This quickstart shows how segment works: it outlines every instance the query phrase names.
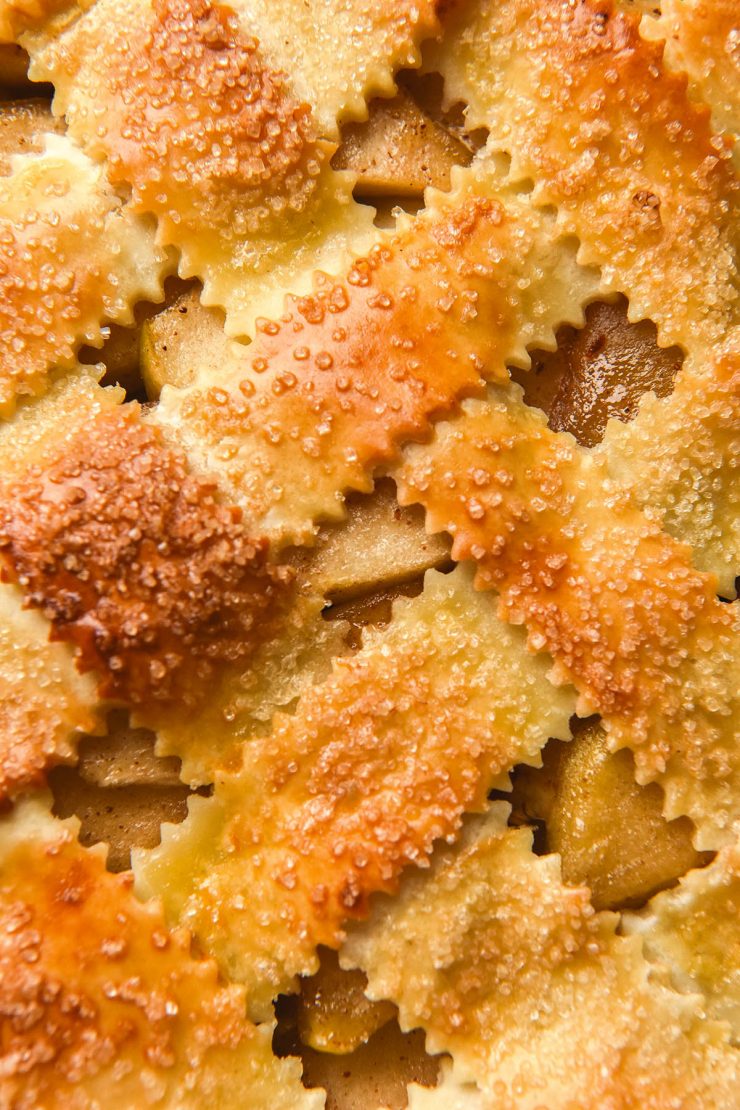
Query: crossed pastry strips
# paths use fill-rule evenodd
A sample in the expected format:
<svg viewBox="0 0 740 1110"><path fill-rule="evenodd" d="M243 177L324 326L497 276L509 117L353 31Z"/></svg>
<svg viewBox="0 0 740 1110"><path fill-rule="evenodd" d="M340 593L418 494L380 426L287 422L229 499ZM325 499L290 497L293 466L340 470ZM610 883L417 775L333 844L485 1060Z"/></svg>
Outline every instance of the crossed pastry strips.
<svg viewBox="0 0 740 1110"><path fill-rule="evenodd" d="M387 12L374 4L248 4L229 7L208 1L163 0L154 3L102 1L91 6L70 4L57 22L26 20L29 31L22 39L33 57L32 77L55 83L55 110L65 113L70 132L93 157L105 159L112 184L130 188L133 209L157 217L159 242L178 247L181 276L202 278L204 302L226 308L229 334L250 334L256 315L279 310L283 289L299 290L316 266L340 267L350 248L361 251L372 239L372 212L352 199L353 175L330 168L339 121L366 112L365 97L377 91L391 91L393 69L418 62L417 41L437 27L432 2L398 4ZM326 65L327 40L331 42L332 65ZM281 29L291 27L286 41Z"/></svg>
<svg viewBox="0 0 740 1110"><path fill-rule="evenodd" d="M243 988L220 984L214 964L190 956L190 938L185 930L168 931L158 908L140 904L131 894L129 877L112 875L105 870L103 850L83 850L76 841L75 821L60 822L50 816L42 801L23 800L11 816L0 819L0 1005L3 1021L3 1067L0 1079L2 1105L27 1110L39 1107L168 1105L186 1107L238 1104L247 1088L251 1107L313 1108L323 1105L322 1093L304 1090L297 1061L276 1059L270 1049L271 1026L254 1027L245 1017Z"/></svg>
<svg viewBox="0 0 740 1110"><path fill-rule="evenodd" d="M0 417L11 416L18 396L43 394L50 374L75 367L75 353L80 344L100 342L102 321L131 322L133 304L140 299L161 300L162 281L171 264L165 251L155 245L153 228L121 201L105 179L103 172L65 137L48 134L44 156L16 156L10 177L0 177L0 329L3 351L0 361Z"/></svg>
<svg viewBox="0 0 740 1110"><path fill-rule="evenodd" d="M733 1105L738 1066L724 1026L703 1019L699 998L666 991L648 979L648 967L633 941L616 935L615 914L593 912L585 890L563 886L555 857L533 859L529 846L530 832L506 828L506 806L497 802L484 820L469 824L457 851L440 850L429 875L414 874L396 900L378 902L371 922L355 931L343 950L342 962L367 969L370 995L397 999L403 1026L423 1025L432 1051L451 1051L460 1079L476 1081L484 1096L476 1104L484 1107L603 1106ZM416 1105L448 1107L446 1090L427 1093Z"/></svg>
<svg viewBox="0 0 740 1110"><path fill-rule="evenodd" d="M357 655L336 661L331 676L303 694L293 715L275 717L272 734L243 744L235 769L225 776L217 771L213 798L192 800L190 817L183 825L166 827L161 847L134 862L141 890L162 895L171 918L187 921L202 945L228 973L247 983L252 1013L263 1018L276 994L289 988L294 975L315 971L317 945L339 946L345 920L365 915L372 892L396 890L402 868L426 862L436 839L454 839L464 813L484 808L488 794L514 764L539 761L539 752L549 736L569 736L568 722L574 703L571 691L556 691L548 685L545 660L525 653L521 634L498 621L486 598L474 593L469 569L461 567L448 576L429 571L420 597L399 603L389 628L367 636Z"/></svg>
<svg viewBox="0 0 740 1110"><path fill-rule="evenodd" d="M438 1090L413 1095L412 1106L733 1106L739 1067L725 1019L734 1013L715 969L663 981L611 914L594 914L585 889L563 885L554 856L539 860L488 795L522 761L535 765L548 736L567 736L570 712L600 713L611 749L632 747L640 781L660 781L668 816L691 815L698 847L722 849L677 892L657 896L640 926L650 959L677 951L671 916L730 904L738 836L738 609L716 599L717 580L729 596L738 563L737 185L722 78L702 64L699 8L666 6L650 36L667 28L677 37L664 58L661 44L647 41L635 17L607 4L523 0L449 6L441 43L428 57L445 77L448 97L465 96L471 122L489 129L488 146L426 209L341 270L342 252L363 249L370 218L350 198L352 182L328 164L339 121L359 114L399 65L418 61L417 42L437 27L431 6L324 3L338 30L318 31L318 4L20 3L0 7L0 32L27 46L35 74L53 81L69 135L17 162L1 186L8 229L0 243L8 290L24 299L11 263L22 255L32 284L48 281L54 297L32 328L9 310L6 416L19 409L0 434L4 487L0 511L7 630L0 642L0 682L9 699L1 740L3 797L42 781L44 769L74 756L73 731L103 729L97 715L112 698L158 729L191 783L216 780L213 794L136 861L139 892L162 897L170 927L186 926L245 991L217 985L213 965L191 956L152 904L142 905L35 802L19 801L0 846L11 967L32 948L38 973L3 977L3 1018L16 1046L7 1066L10 1105L61 1105L75 1080L83 1106L115 1081L125 1106L145 1088L160 1104L238 1102L244 1091L283 1105L321 1105L266 1048L273 995L316 966L316 945L344 943L343 960L368 971L371 990L455 1060ZM341 518L348 490L369 491L379 471L397 480L400 500L424 505L430 529L449 533L454 557L478 566L474 594L470 567L427 577L423 594L397 606L387 630L367 633L357 654L339 652L336 631L309 647L323 596L288 545L310 542L320 521ZM527 366L529 347L553 345L558 324L579 321L596 295L622 292L635 319L651 316L662 345L679 343L688 355L671 396L643 404L633 424L611 427L594 452L548 427L524 404L506 365ZM150 412L99 386L74 354L142 296L157 297L176 250L181 274L197 274L231 334L244 334L276 290L292 290L224 374L165 389ZM130 954L96 941L98 922L117 914L115 945L133 922L153 922L167 957L140 952L137 933ZM109 963L140 982L119 1025ZM48 208L58 239L53 267L31 230ZM81 926L46 926L48 898L74 908ZM68 1034L59 1035L56 999L75 994ZM90 930L94 951L71 956L69 933ZM166 1014L151 1045L138 1012ZM335 67L322 64L325 36L341 44ZM44 201L27 189L56 176ZM702 1021L698 986L718 1020ZM122 286L100 281L122 265Z"/></svg>

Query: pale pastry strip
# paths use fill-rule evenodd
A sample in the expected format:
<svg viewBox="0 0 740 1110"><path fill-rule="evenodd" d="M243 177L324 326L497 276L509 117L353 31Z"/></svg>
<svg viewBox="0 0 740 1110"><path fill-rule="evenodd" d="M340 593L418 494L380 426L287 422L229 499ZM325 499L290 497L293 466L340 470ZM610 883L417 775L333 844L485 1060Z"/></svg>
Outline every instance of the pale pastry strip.
<svg viewBox="0 0 740 1110"><path fill-rule="evenodd" d="M22 1110L93 1110L97 1107L126 1110L132 1107L231 1108L244 1107L245 1091L253 1110L317 1110L324 1105L324 1091L303 1089L297 1059L277 1059L271 1052L272 1024L257 1027L247 1020L243 987L220 983L214 961L193 958L186 930L169 931L157 904L141 905L132 894L130 876L107 873L104 849L84 850L76 840L77 820L59 821L50 816L45 800L26 799L0 821L0 1103Z"/></svg>
<svg viewBox="0 0 740 1110"><path fill-rule="evenodd" d="M246 739L270 733L272 719L277 711L290 712L303 692L313 684L324 681L331 669L332 660L348 651L343 638L347 625L342 621L327 621L320 615L327 602L320 594L312 592L307 596L291 597L277 612L270 624L269 634L242 665L222 667L214 676L206 697L185 712L180 704L138 706L135 718L136 723L153 729L157 735L156 753L161 756L174 755L181 759L180 778L193 787L212 783L219 769L239 758L237 749Z"/></svg>
<svg viewBox="0 0 740 1110"><path fill-rule="evenodd" d="M134 304L138 299L161 300L163 278L172 267L166 252L155 245L153 226L130 210L106 182L102 170L65 136L48 134L44 153L14 157L12 173L0 179L0 417L11 417L18 395L40 395L48 387L50 374L74 368L76 350L84 343L101 344L104 322L130 323Z"/></svg>
<svg viewBox="0 0 740 1110"><path fill-rule="evenodd" d="M582 304L598 290L598 275L575 262L575 243L558 235L553 216L531 207L527 197L496 190L500 177L492 160L454 174L455 187L450 194L428 193L429 209L352 266L344 279L317 276L314 295L288 299L280 321L264 321L240 364L235 359L219 384L164 389L153 419L182 443L204 472L215 472L257 530L280 542L304 542L313 535L316 521L343 517L343 494L351 489L369 491L374 470L395 460L400 443L426 437L432 420L450 411L459 398L482 390L481 377L504 378L506 361L528 365L527 345L555 345L554 330L563 322L582 323Z"/></svg>
<svg viewBox="0 0 740 1110"><path fill-rule="evenodd" d="M339 138L339 125L351 119L367 119L367 103L373 96L391 96L396 88L393 78L396 70L417 67L420 61L419 43L439 31L435 3L430 0L401 0L393 4L380 4L371 0L234 0L233 5L245 26L257 36L275 65L290 74L298 94L312 105L321 135L335 140Z"/></svg>
<svg viewBox="0 0 740 1110"><path fill-rule="evenodd" d="M678 990L703 994L708 1017L730 1022L735 1042L740 1042L740 846L736 843L722 849L712 863L705 868L688 872L675 888L656 895L640 913L626 913L623 918L623 929L628 935L637 934L642 938L646 956L657 965L662 976Z"/></svg>
<svg viewBox="0 0 740 1110"><path fill-rule="evenodd" d="M698 826L697 848L712 848L734 837L740 827L737 678L740 667L740 635L736 610L715 598L716 579L694 569L689 548L676 542L612 487L603 460L579 448L571 437L548 430L543 413L522 404L519 386L489 386L488 401L466 401L458 418L437 424L430 444L406 447L403 464L394 471L402 504L421 503L426 509L428 531L447 531L453 538L453 558L474 560L478 564L477 586L499 592L499 615L527 628L529 648L552 654L555 679L573 683L579 693L579 714L601 713L611 748L629 747L634 751L638 782L658 781L666 793L666 817L689 815Z"/></svg>
<svg viewBox="0 0 740 1110"><path fill-rule="evenodd" d="M271 734L245 742L233 771L218 774L212 798L191 798L189 816L182 825L164 827L159 848L133 854L138 893L162 897L169 920L186 924L228 975L246 983L251 1012L258 1018L268 1013L274 995L295 986L294 976L317 970L316 945L339 946L347 919L365 916L372 892L396 890L401 871L410 864L425 866L436 840L456 838L464 812L481 810L493 785L505 785L507 772L518 762L536 763L548 736L569 737L568 721L574 705L572 691L554 689L546 679L547 662L525 652L523 635L498 621L487 598L474 592L470 570L460 567L448 576L430 570L420 597L395 604L393 622L384 630L368 631L357 655L336 660L330 678L304 692L292 716L276 715Z"/></svg>
<svg viewBox="0 0 740 1110"><path fill-rule="evenodd" d="M368 923L352 928L339 956L344 967L360 967L367 973L369 997L393 999L399 1008L402 1028L423 1027L429 1052L451 1052L455 1064L457 1105L512 1110L563 1110L575 1106L596 1110L636 1106L657 1110L676 1105L697 1110L733 1106L740 1072L740 1057L728 1044L726 1026L703 1020L699 998L682 996L650 983L638 940L615 936L617 915L592 910L586 889L563 885L557 856L535 857L531 851L531 831L506 828L508 806L497 802L484 818L470 820L457 847L440 849L428 872L408 874L396 899L378 899ZM450 1103L431 1092L410 1105L446 1108ZM469 1090L464 1098L464 1081L474 1081L483 1093L478 1102Z"/></svg>
<svg viewBox="0 0 740 1110"><path fill-rule="evenodd" d="M284 2L285 20L270 6L238 4L235 9L212 0L99 0L69 25L43 27L22 39L33 57L32 76L55 84L55 111L66 115L69 131L93 157L105 159L108 176L117 185L131 186L133 208L157 218L159 242L179 249L181 276L202 279L204 304L223 307L229 335L252 335L256 317L280 313L283 290L308 291L314 269L342 269L377 238L372 209L353 200L354 175L330 168L339 101L321 101L322 88L313 90L282 70L288 54L300 52L309 67L342 84L346 103L355 103L372 77L406 58L422 28L434 27L432 4L394 6L392 15L378 4L317 2L311 6L327 10L323 31L316 27L314 36L335 35L346 20L354 20L356 34L376 33L375 45L363 53L368 73L358 75L354 88L321 53L314 68L309 61L311 41L300 39L297 29L312 17L303 4ZM335 122L328 130L322 125L327 114ZM274 57L268 42L284 47ZM339 24L332 20L331 7L336 7Z"/></svg>
<svg viewBox="0 0 740 1110"><path fill-rule="evenodd" d="M712 4L699 0L661 0L659 18L646 18L640 26L640 33L647 39L665 40L665 61L671 69L688 75L690 92L694 98L707 104L711 108L713 127L737 143L740 138L740 18L735 0L713 0Z"/></svg>
<svg viewBox="0 0 740 1110"><path fill-rule="evenodd" d="M594 452L603 460L615 487L629 496L649 517L661 523L668 533L691 546L693 559L699 569L717 575L720 595L727 598L735 597L735 578L740 570L740 340L735 333L723 349L709 354L705 360L691 359L684 364L671 396L658 400L652 392L643 398L637 417L629 423L610 420L604 439Z"/></svg>
<svg viewBox="0 0 740 1110"><path fill-rule="evenodd" d="M489 147L510 155L512 180L532 180L535 202L557 206L559 225L579 237L581 261L602 267L603 288L628 295L630 319L651 318L657 325L661 345L678 344L701 355L740 314L736 275L740 186L729 159L728 143L711 132L708 110L689 99L684 78L663 65L662 45L645 41L638 32L639 13L615 11L611 2L556 0L464 0L449 10L440 47L431 50L426 64L443 72L447 99L466 101L469 125L490 128Z"/></svg>

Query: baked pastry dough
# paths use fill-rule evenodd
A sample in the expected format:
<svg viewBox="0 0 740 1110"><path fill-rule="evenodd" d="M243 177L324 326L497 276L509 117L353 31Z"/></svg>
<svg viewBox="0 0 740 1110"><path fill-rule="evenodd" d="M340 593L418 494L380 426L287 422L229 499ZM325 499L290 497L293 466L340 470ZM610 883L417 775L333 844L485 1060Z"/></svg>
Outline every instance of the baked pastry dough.
<svg viewBox="0 0 740 1110"><path fill-rule="evenodd" d="M42 801L26 799L2 823L0 846L0 904L4 1066L0 1086L3 1104L25 1110L37 1107L168 1105L176 1106L236 1105L247 1085L251 1107L313 1110L322 1105L322 1093L303 1090L295 1061L275 1059L270 1049L270 1026L255 1027L245 1019L242 988L219 984L214 964L191 958L186 931L167 931L158 908L137 903L128 877L106 874L103 851L82 849L76 842L74 821L60 823L50 816Z"/></svg>
<svg viewBox="0 0 740 1110"><path fill-rule="evenodd" d="M298 1065L272 1051L274 1000L317 969L321 944L368 975L367 997L397 1006L402 1027L424 1029L428 1052L449 1054L436 1089L411 1089L409 1106L491 1108L737 1107L737 856L740 831L740 632L737 607L740 356L736 22L732 4L664 0L659 16L598 0L467 0L389 4L367 0L0 0L0 39L29 51L32 79L52 82L65 130L10 161L0 181L0 695L0 962L0 1100L10 1107L188 1106L321 1107L324 1093L300 1085ZM664 793L663 816L692 822L694 849L718 854L635 916L595 911L586 885L564 882L557 856L541 855L498 794L532 780L549 738L570 742L573 715L599 714L607 748ZM156 753L178 758L181 781L201 789L182 824L165 826L159 846L134 852L135 881L107 873L101 849L84 849L38 791L56 764L73 762L83 732L102 738L119 712L157 733ZM533 349L555 349L561 324L582 327L587 303L619 295L684 360L666 394L644 396L631 423L612 422L593 448L552 427L509 378L529 375ZM422 210L383 231L353 194L355 176L332 161L344 123L363 121L371 95L395 93L394 73L423 61L445 79L441 121L464 99L467 129L482 129L443 191L427 189ZM201 282L185 295L210 311L181 374L148 373L153 404L141 404L84 362L112 324L131 324L137 301L162 302L172 274ZM417 556L361 558L368 535L345 503L378 483L441 539ZM357 632L325 609L378 581L386 589L380 626ZM389 592L433 565L412 597L390 604ZM326 535L350 537L333 564Z"/></svg>

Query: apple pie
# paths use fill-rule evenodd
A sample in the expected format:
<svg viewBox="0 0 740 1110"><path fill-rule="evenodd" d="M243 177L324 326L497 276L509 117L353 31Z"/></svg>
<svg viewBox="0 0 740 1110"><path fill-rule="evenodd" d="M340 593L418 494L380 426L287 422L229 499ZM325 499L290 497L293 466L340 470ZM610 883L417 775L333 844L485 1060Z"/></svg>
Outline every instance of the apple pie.
<svg viewBox="0 0 740 1110"><path fill-rule="evenodd" d="M242 1108L249 1110L740 1110L740 449L740 10L733 0L0 0L0 1108L11 1110Z"/></svg>

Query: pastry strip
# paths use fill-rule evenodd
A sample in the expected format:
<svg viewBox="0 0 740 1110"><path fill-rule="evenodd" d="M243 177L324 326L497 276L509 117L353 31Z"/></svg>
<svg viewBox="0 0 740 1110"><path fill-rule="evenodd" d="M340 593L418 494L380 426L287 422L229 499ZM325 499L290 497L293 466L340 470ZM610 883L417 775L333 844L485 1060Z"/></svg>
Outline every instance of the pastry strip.
<svg viewBox="0 0 740 1110"><path fill-rule="evenodd" d="M351 253L365 251L376 236L370 208L352 201L353 175L331 169L339 116L366 114L364 95L380 90L393 92L392 69L417 61L416 41L436 27L432 1L386 7L361 0L300 3L224 5L208 0L99 0L83 12L73 4L62 23L40 24L22 40L31 53L33 79L51 81L56 88L55 111L66 116L70 132L93 157L104 159L111 182L131 187L133 209L157 217L160 242L180 250L180 276L202 279L204 303L224 307L229 335L251 334L257 316L279 312L282 289L307 290L314 268L344 268ZM363 65L351 77L346 67L360 57ZM327 66L327 42L333 62ZM360 38L362 51L352 50Z"/></svg>
<svg viewBox="0 0 740 1110"><path fill-rule="evenodd" d="M395 604L393 622L384 630L368 631L357 655L335 661L331 676L303 694L292 716L276 715L271 735L246 741L233 771L218 773L212 798L190 800L190 815L183 824L164 826L160 847L133 855L138 891L143 896L161 895L169 919L187 924L228 975L246 983L252 1013L259 1018L269 1013L272 997L294 985L294 976L317 970L316 945L339 946L346 920L366 915L371 893L396 890L401 871L411 864L425 866L436 840L456 838L465 812L484 809L490 788L506 783L506 773L518 762L536 763L548 736L568 737L573 695L547 683L545 660L525 653L522 634L498 621L486 597L475 593L469 569L460 567L448 576L429 571L420 597Z"/></svg>
<svg viewBox="0 0 740 1110"><path fill-rule="evenodd" d="M76 350L84 343L101 345L103 322L130 323L134 303L140 299L161 300L163 278L171 267L167 253L155 245L153 225L131 211L105 181L102 171L65 136L48 134L44 154L14 157L12 173L0 179L0 417L11 417L18 395L40 395L48 387L50 374L74 368Z"/></svg>
<svg viewBox="0 0 740 1110"><path fill-rule="evenodd" d="M256 1027L246 1019L243 987L220 984L214 963L190 955L190 938L185 930L168 931L157 905L142 906L133 896L130 877L106 873L104 850L84 850L76 840L76 821L57 822L39 799L26 799L0 821L0 1029L0 1101L21 1110L107 1107L128 1110L134 1106L198 1108L208 1105L241 1107L246 1089L253 1110L317 1110L324 1105L324 1092L303 1090L298 1061L273 1057L271 1049L272 1024Z"/></svg>
<svg viewBox="0 0 740 1110"><path fill-rule="evenodd" d="M444 530L453 536L453 558L474 560L478 564L477 586L498 591L500 616L527 628L529 649L552 653L555 678L577 686L580 714L601 713L611 748L632 748L639 782L659 781L666 792L666 817L689 815L700 828L697 848L716 848L738 829L737 678L740 668L740 631L734 609L717 601L714 578L693 569L688 548L676 542L613 489L602 460L578 447L570 437L547 429L543 413L522 404L519 386L489 387L488 401L466 401L459 417L437 425L431 443L406 447L402 464L395 473L401 502L424 504L429 532Z"/></svg>
<svg viewBox="0 0 740 1110"><path fill-rule="evenodd" d="M730 1022L735 1042L740 1040L740 848L736 842L721 850L713 862L705 868L689 871L674 889L657 894L641 912L624 914L623 929L627 935L636 934L642 938L646 955L658 967L661 978L682 992L702 994L709 1018Z"/></svg>
<svg viewBox="0 0 740 1110"><path fill-rule="evenodd" d="M409 874L396 900L380 899L368 923L352 930L339 957L344 967L362 967L368 975L370 998L391 998L399 1007L402 1028L424 1027L430 1052L450 1051L460 1080L474 1080L484 1093L479 1105L514 1110L620 1107L634 1104L656 1110L673 1104L704 1110L732 1105L737 1087L740 1058L728 1044L726 1026L702 1019L700 999L676 994L648 982L648 966L635 939L616 936L617 915L592 910L586 889L566 887L561 881L557 856L535 857L530 850L531 832L506 828L507 806L498 803L484 819L470 821L458 848L440 850L429 872ZM450 1104L432 1092L412 1105L446 1108Z"/></svg>
<svg viewBox="0 0 740 1110"><path fill-rule="evenodd" d="M678 344L701 355L711 343L721 342L727 324L740 319L736 266L740 182L733 171L728 142L710 132L709 109L690 100L684 78L663 65L663 45L643 40L638 32L639 14L615 11L610 0L538 0L464 0L450 9L441 46L431 50L426 64L443 73L447 99L466 101L468 125L489 127L489 148L510 155L512 181L532 180L534 202L557 206L559 227L579 237L581 262L601 266L604 289L628 295L630 320L649 318L657 325L660 345Z"/></svg>

